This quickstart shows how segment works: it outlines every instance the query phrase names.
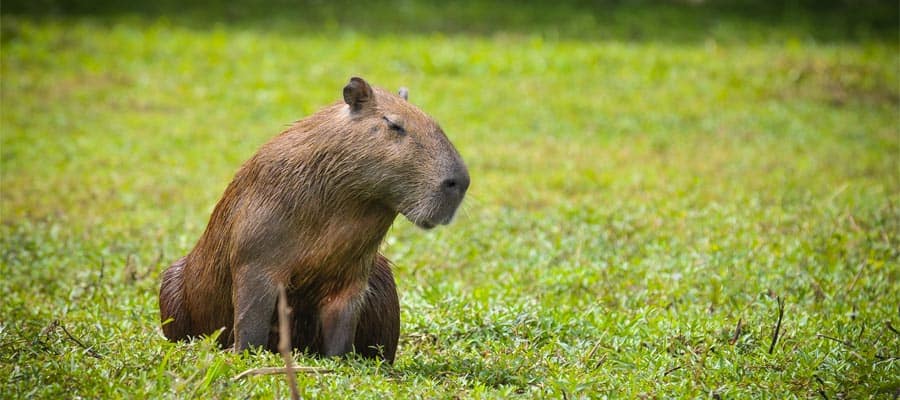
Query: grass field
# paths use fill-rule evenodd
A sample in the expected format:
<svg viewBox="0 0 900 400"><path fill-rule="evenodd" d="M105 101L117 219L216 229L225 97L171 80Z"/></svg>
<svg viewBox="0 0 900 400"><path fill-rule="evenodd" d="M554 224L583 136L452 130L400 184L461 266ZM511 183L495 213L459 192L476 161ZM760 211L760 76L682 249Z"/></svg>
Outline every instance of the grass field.
<svg viewBox="0 0 900 400"><path fill-rule="evenodd" d="M266 353L237 355L217 350L210 341L172 344L161 336L156 294L162 269L194 246L216 201L240 164L287 124L341 98L341 88L352 74L388 88L410 87L410 100L438 119L469 165L473 185L454 225L425 233L399 217L382 249L395 263L403 320L398 360L392 367L358 359L318 359L297 354L298 364L331 368L334 372L298 376L306 398L897 398L900 388L900 55L896 5L873 2L806 9L801 1L766 9L751 2L617 2L593 8L563 1L552 9L537 3L380 3L365 11L340 2L268 9L255 2L183 9L167 1L136 9L45 2L3 4L0 133L0 398L283 398L290 394L283 376L231 379L248 368L283 365L278 356ZM781 299L784 317L773 346Z"/></svg>

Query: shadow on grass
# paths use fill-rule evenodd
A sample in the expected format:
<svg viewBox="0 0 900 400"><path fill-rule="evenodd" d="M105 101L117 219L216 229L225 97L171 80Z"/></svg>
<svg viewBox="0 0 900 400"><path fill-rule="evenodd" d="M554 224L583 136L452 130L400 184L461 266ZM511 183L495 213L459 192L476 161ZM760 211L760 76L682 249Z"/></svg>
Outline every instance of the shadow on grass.
<svg viewBox="0 0 900 400"><path fill-rule="evenodd" d="M190 28L203 29L219 25L288 34L331 34L353 32L372 36L438 33L452 35L539 34L550 38L674 43L703 41L709 39L729 41L778 41L792 38L822 41L847 41L870 40L897 41L900 22L900 4L895 1L863 0L799 0L780 2L766 2L747 0L637 0L576 1L562 0L551 2L531 0L486 2L475 0L430 1L376 0L362 4L353 1L215 0L184 2L173 0L134 2L111 0L6 0L0 10L4 16L23 16L36 19L64 19L90 17L103 21L112 21L125 17L154 20L163 19Z"/></svg>

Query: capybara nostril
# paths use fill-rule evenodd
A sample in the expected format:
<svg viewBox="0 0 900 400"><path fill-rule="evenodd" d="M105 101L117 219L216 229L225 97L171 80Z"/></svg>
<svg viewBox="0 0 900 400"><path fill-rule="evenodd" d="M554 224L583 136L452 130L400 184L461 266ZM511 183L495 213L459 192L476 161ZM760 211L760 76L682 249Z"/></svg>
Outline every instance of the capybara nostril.
<svg viewBox="0 0 900 400"><path fill-rule="evenodd" d="M461 196L464 195L469 185L469 178L467 174L463 173L454 177L448 178L443 181L441 185L442 189L448 192L453 192L457 193Z"/></svg>

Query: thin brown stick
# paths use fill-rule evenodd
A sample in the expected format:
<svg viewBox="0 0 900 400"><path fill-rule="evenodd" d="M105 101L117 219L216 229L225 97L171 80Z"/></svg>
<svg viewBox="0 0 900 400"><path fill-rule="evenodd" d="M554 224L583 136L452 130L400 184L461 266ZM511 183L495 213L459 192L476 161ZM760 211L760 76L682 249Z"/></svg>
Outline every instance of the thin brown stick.
<svg viewBox="0 0 900 400"><path fill-rule="evenodd" d="M285 363L285 371L294 371L293 362L293 358L291 352L292 349L290 337L290 325L289 321L290 309L287 304L286 292L283 284L278 283L279 298L278 305L279 327L280 338L279 339L278 349ZM300 400L299 390L297 386L296 375L293 373L287 373L286 375L289 386L291 390L291 396L292 400Z"/></svg>
<svg viewBox="0 0 900 400"><path fill-rule="evenodd" d="M333 372L333 370L327 368L313 367L295 366L290 369L283 367L268 367L248 369L233 378L233 382L249 376L285 374L292 375L298 373L308 373L312 374L327 373ZM289 373L293 371L293 374Z"/></svg>
<svg viewBox="0 0 900 400"><path fill-rule="evenodd" d="M776 297L779 309L778 310L778 316L776 325L773 331L770 347L768 351L769 354L772 354L777 343L779 336L781 328L784 311L784 303L780 296Z"/></svg>
<svg viewBox="0 0 900 400"><path fill-rule="evenodd" d="M299 391L297 387L296 377L296 373L330 373L334 371L326 368L298 366L294 366L291 352L292 348L290 337L290 320L289 315L291 310L287 305L285 289L283 285L279 285L278 318L279 316L279 339L278 350L285 362L286 367L265 367L249 369L235 376L232 380L236 381L249 376L265 375L286 374L289 385L291 389L292 399L299 399Z"/></svg>
<svg viewBox="0 0 900 400"><path fill-rule="evenodd" d="M854 288L857 282L861 276L865 268L866 264L864 263L860 263L858 270L854 277L848 286L845 290L844 293L848 293L852 291Z"/></svg>
<svg viewBox="0 0 900 400"><path fill-rule="evenodd" d="M851 349L855 349L855 346L851 343L847 341L841 339L826 335L822 334L816 334L816 337L831 340L841 344Z"/></svg>
<svg viewBox="0 0 900 400"><path fill-rule="evenodd" d="M585 362L591 358L592 358L595 353L602 344L603 343L598 341L590 350L587 355L583 358L583 362Z"/></svg>
<svg viewBox="0 0 900 400"><path fill-rule="evenodd" d="M816 337L829 340L834 341L848 348L849 353L857 358L862 361L866 360L865 358L855 351L855 346L851 342L843 340L830 336L822 334L816 334Z"/></svg>
<svg viewBox="0 0 900 400"><path fill-rule="evenodd" d="M57 325L62 328L63 332L68 336L68 338L87 351L88 355L98 359L104 358L98 353L90 347L87 346L74 336L66 329L65 325L61 323Z"/></svg>
<svg viewBox="0 0 900 400"><path fill-rule="evenodd" d="M896 334L900 335L900 331L894 327L892 325L890 321L885 321L886 323L887 328Z"/></svg>
<svg viewBox="0 0 900 400"><path fill-rule="evenodd" d="M44 327L40 333L39 337L43 337L48 335L56 330L60 323L58 319L54 319L45 327ZM890 325L889 321L887 325Z"/></svg>
<svg viewBox="0 0 900 400"><path fill-rule="evenodd" d="M677 366L670 368L664 372L663 376L667 376L672 373L684 367L681 365L677 365Z"/></svg>
<svg viewBox="0 0 900 400"><path fill-rule="evenodd" d="M730 342L732 345L736 343L739 339L742 333L742 318L739 318L739 320L735 328L734 334Z"/></svg>
<svg viewBox="0 0 900 400"><path fill-rule="evenodd" d="M582 362L586 364L588 360L592 359L594 355L600 347L609 348L609 347L605 345L602 341L598 341L590 350L587 355L583 356ZM600 366L606 359L606 354L603 354L595 364L594 363L595 367Z"/></svg>
<svg viewBox="0 0 900 400"><path fill-rule="evenodd" d="M829 400L829 399L824 389L825 385L825 383L821 378L816 375L813 375L814 379L819 383L819 388L817 391L820 396L825 400Z"/></svg>

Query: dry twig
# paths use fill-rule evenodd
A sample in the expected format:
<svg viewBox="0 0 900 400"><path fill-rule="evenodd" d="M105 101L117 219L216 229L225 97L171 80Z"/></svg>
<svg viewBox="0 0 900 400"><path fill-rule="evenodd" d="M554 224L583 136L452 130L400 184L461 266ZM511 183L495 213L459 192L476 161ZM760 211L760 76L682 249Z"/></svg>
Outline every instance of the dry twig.
<svg viewBox="0 0 900 400"><path fill-rule="evenodd" d="M841 344L851 349L855 349L855 347L852 343L830 336L822 334L816 334L816 337L831 340Z"/></svg>
<svg viewBox="0 0 900 400"><path fill-rule="evenodd" d="M103 357L89 346L87 346L78 339L71 334L67 329L64 324L58 324L58 326L62 328L63 332L67 335L67 337L81 347L91 356L98 359L102 359Z"/></svg>
<svg viewBox="0 0 900 400"><path fill-rule="evenodd" d="M777 297L778 307L778 316L776 325L773 331L770 347L768 351L769 354L772 354L778 340L781 328L784 311L784 303L780 296Z"/></svg>
<svg viewBox="0 0 900 400"><path fill-rule="evenodd" d="M865 268L866 264L864 263L860 263L858 270L854 277L850 283L844 291L844 293L850 293L854 288L856 284L860 278Z"/></svg>
<svg viewBox="0 0 900 400"><path fill-rule="evenodd" d="M814 379L819 383L819 388L817 391L820 396L825 400L829 400L827 395L824 389L825 385L825 382L818 376L817 375L813 375Z"/></svg>
<svg viewBox="0 0 900 400"><path fill-rule="evenodd" d="M734 345L739 339L742 333L742 318L739 318L739 320L735 328L734 334L730 342L730 344Z"/></svg>
<svg viewBox="0 0 900 400"><path fill-rule="evenodd" d="M900 331L899 331L894 327L892 325L890 321L886 321L886 324L887 328L896 334L900 335Z"/></svg>
<svg viewBox="0 0 900 400"><path fill-rule="evenodd" d="M283 284L279 283L278 287L279 295L278 305L279 327L280 338L279 339L278 349L284 360L285 364L285 370L289 371L293 371L293 360L291 352L290 327L289 319L290 309L287 304L286 292ZM299 391L297 385L295 373L287 373L286 375L291 392L291 396L292 400L300 400Z"/></svg>
<svg viewBox="0 0 900 400"><path fill-rule="evenodd" d="M664 372L663 376L667 376L672 373L684 367L681 365L677 365L677 366L670 368Z"/></svg>
<svg viewBox="0 0 900 400"><path fill-rule="evenodd" d="M279 322L279 337L278 350L285 362L285 367L266 367L249 369L235 376L232 380L236 381L248 376L286 374L291 391L292 399L300 399L295 373L327 373L334 372L330 369L314 367L293 366L292 347L290 336L290 314L291 310L287 304L286 294L284 286L279 284L278 316Z"/></svg>

